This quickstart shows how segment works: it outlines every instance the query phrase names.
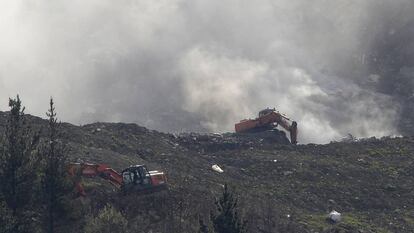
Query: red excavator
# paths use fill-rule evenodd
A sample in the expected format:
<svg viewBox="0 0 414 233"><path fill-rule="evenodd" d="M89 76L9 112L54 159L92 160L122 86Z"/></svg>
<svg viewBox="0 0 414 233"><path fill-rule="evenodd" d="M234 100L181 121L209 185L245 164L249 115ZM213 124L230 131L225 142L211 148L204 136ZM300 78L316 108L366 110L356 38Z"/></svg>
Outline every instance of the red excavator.
<svg viewBox="0 0 414 233"><path fill-rule="evenodd" d="M290 140L292 144L297 144L297 122L291 120L274 109L267 108L259 112L258 118L254 119L246 119L241 121L235 125L235 129L236 133L252 132L259 131L263 131L275 128L278 125L282 126L284 129L290 133Z"/></svg>
<svg viewBox="0 0 414 233"><path fill-rule="evenodd" d="M126 193L133 192L145 193L150 192L150 193L163 190L167 188L167 182L165 174L159 171L149 171L145 165L139 165L131 166L125 169L120 173L104 164L76 163L70 163L68 170L69 175L74 178L75 186L79 195L86 196L85 191L81 183L81 177L88 177L90 178L98 176L108 181L112 184Z"/></svg>

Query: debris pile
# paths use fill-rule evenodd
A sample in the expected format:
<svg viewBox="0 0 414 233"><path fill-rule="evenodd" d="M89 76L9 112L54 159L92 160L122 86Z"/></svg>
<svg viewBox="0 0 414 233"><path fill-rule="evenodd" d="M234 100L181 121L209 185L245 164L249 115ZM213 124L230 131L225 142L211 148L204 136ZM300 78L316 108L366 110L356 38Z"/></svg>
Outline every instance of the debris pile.
<svg viewBox="0 0 414 233"><path fill-rule="evenodd" d="M284 132L276 129L266 131L251 133L234 133L216 134L218 133L210 134L186 133L182 133L175 136L177 143L188 148L192 150L199 151L200 153L221 151L225 150L244 149L255 148L260 147L266 144L280 144L289 145L290 143Z"/></svg>

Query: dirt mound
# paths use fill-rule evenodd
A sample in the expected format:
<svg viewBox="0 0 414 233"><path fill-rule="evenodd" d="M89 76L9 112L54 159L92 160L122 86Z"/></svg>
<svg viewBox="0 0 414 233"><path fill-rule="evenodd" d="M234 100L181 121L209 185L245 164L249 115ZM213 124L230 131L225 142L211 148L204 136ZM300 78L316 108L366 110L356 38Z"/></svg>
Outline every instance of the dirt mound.
<svg viewBox="0 0 414 233"><path fill-rule="evenodd" d="M133 164L145 164L152 170L160 169L167 173L170 188L168 196L139 198L141 215L137 216L112 186L98 179L87 180L85 185L95 206L105 206L105 202L110 202L124 210L128 219L141 226L140 230L144 232L197 232L199 218L207 220L210 213L214 208L214 198L219 195L224 184L234 187L239 197L243 215L249 222L249 232L267 232L263 229L273 229L270 232L414 232L414 213L411 208L414 204L414 173L412 168L414 164L414 139L410 137L396 138L369 139L347 142L336 142L324 145L290 145L284 133L279 131L271 131L247 134L196 134L192 133L175 135L149 130L134 124L110 123L97 123L83 126L76 126L69 124L62 124L63 139L73 161L80 161L109 164L118 171ZM327 214L334 209L343 215L340 223L332 225L326 221ZM156 205L161 199L168 210L159 212ZM36 127L46 122L38 118L33 118L32 123ZM216 163L224 172L219 174L211 168ZM78 226L81 220L76 220L72 223ZM0 125L4 118L0 113ZM166 226L174 226L170 230ZM133 196L127 200L134 200Z"/></svg>

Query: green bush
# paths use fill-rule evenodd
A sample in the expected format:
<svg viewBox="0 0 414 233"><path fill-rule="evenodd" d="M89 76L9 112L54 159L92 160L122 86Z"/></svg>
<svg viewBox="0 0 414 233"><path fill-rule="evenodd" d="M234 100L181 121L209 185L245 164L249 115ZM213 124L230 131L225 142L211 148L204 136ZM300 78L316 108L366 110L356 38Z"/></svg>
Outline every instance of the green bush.
<svg viewBox="0 0 414 233"><path fill-rule="evenodd" d="M128 223L126 219L120 212L110 205L106 205L100 212L97 216L88 220L85 229L85 233L126 233L127 231L127 225Z"/></svg>

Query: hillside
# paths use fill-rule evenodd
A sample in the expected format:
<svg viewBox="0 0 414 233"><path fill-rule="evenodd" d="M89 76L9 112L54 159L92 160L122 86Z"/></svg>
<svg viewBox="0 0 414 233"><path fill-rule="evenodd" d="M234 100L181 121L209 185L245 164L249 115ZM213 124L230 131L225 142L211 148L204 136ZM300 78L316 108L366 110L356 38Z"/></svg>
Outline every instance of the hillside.
<svg viewBox="0 0 414 233"><path fill-rule="evenodd" d="M73 162L81 162L106 163L119 171L133 164L145 164L151 169L163 170L167 173L170 185L170 191L153 195L139 196L131 195L124 197L105 182L97 179L84 180L89 197L75 199L73 203L81 209L78 216L73 216L68 226L62 227L62 231L79 228L86 221L80 217L84 212L95 213L107 202L113 203L144 232L196 232L198 219L207 219L214 206L214 197L219 195L224 184L230 184L239 196L243 216L249 220L249 232L414 232L414 176L413 168L414 156L414 138L410 137L399 138L365 139L354 142L335 142L324 145L311 144L294 146L288 144L282 133L276 131L262 134L248 135L222 134L190 134L174 135L146 129L135 124L113 123L97 123L81 126L64 123L62 127L62 139ZM338 224L332 224L326 221L326 215L331 209L342 213L343 221ZM30 122L36 130L47 122L39 118L29 116ZM218 164L225 173L217 173L211 169L212 164ZM4 113L0 113L0 126L5 125Z"/></svg>

